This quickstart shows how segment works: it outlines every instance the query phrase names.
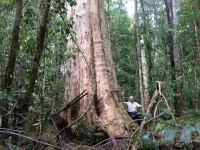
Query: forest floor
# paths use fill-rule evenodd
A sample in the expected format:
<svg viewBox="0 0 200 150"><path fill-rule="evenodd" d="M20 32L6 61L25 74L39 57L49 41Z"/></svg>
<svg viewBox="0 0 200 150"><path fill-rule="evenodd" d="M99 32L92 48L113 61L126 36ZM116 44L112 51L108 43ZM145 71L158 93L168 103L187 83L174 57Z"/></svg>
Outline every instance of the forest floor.
<svg viewBox="0 0 200 150"><path fill-rule="evenodd" d="M103 142L96 143L92 143L95 141L90 141L91 137L88 139L84 136L80 134L79 141L75 145L79 143L79 145L85 145L87 150L88 149L96 149L100 150L113 149L127 149L128 145L130 144L135 145L135 149L173 149L182 149L186 148L191 149L200 149L200 112L198 111L190 110L182 117L176 117L176 122L177 122L176 126L173 121L168 115L164 116L157 119L155 124L153 126L153 123L149 123L144 129L145 130L139 130L137 131L139 132L134 134L130 133L131 137L131 141L130 138L113 138L104 139ZM129 131L133 132L138 129L134 129ZM79 146L79 148L76 146L77 149L81 148ZM82 141L81 139L80 137L82 137Z"/></svg>
<svg viewBox="0 0 200 150"><path fill-rule="evenodd" d="M114 137L110 138L102 135L101 133L99 137L93 134L88 134L89 129L84 123L84 121L80 121L74 128L73 133L73 137L65 141L67 135L62 134L55 138L58 133L57 129L54 128L54 126L49 124L49 122L45 122L46 129L39 134L35 132L32 136L28 135L26 136L32 138L28 139L21 138L12 140L18 142L12 142L12 145L7 144L11 149L15 149L18 147L26 149L32 149L33 147L36 149L45 149L50 150L55 148L59 149L63 149L76 150L85 150L92 149L90 150L123 149L127 149L128 146L134 145L136 150L137 149L181 149L185 148L192 149L200 149L200 111L189 110L184 116L179 118L177 116L176 119L177 125L174 124L174 120L170 118L170 115L164 115L160 117L154 122L150 122L144 126L143 130L139 130L136 133L137 128L132 128L130 125L130 137L126 137L122 138L121 137L115 138ZM41 143L37 143L37 141L46 143L46 147ZM0 150L6 149L0 144ZM61 144L57 145L54 143L58 143L59 142ZM49 142L50 146L47 145Z"/></svg>

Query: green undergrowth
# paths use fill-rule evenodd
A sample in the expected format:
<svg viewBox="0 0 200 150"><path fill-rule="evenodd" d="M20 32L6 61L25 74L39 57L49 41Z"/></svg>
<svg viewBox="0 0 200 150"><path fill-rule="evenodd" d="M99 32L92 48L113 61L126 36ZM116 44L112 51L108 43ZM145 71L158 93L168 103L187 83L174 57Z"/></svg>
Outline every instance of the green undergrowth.
<svg viewBox="0 0 200 150"><path fill-rule="evenodd" d="M158 118L154 124L152 122L147 125L146 129L141 132L134 135L133 139L140 141L141 145L140 148L143 149L173 149L179 148L186 149L200 149L200 111L197 111L189 110L181 117L175 117L176 123L175 123L173 119L171 119L167 116L165 116Z"/></svg>
<svg viewBox="0 0 200 150"><path fill-rule="evenodd" d="M188 110L184 116L182 117L177 117L176 120L179 125L183 125L192 124L198 122L200 122L200 110L195 110L197 111L192 110Z"/></svg>

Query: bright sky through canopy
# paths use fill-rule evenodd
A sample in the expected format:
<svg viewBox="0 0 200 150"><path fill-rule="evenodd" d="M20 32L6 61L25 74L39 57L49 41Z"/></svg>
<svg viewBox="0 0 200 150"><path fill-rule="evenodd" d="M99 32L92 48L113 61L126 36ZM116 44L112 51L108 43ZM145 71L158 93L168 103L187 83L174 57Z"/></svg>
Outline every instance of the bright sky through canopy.
<svg viewBox="0 0 200 150"><path fill-rule="evenodd" d="M135 8L134 4L134 0L127 0L127 3L126 1L125 6L127 10L129 16L132 17L134 16L134 8Z"/></svg>

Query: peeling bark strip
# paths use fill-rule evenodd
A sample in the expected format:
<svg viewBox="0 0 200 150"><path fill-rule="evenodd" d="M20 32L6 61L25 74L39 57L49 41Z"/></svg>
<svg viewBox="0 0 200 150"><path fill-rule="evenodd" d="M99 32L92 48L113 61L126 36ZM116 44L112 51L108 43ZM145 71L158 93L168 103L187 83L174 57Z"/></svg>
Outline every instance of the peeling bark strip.
<svg viewBox="0 0 200 150"><path fill-rule="evenodd" d="M128 115L121 111L122 104L120 105L121 100L119 95L119 91L116 78L110 45L110 43L106 28L104 12L103 0L78 0L76 6L72 8L72 16L75 23L74 25L74 29L77 35L77 41L94 75L97 84L97 95L94 104L87 114L87 118L88 124L93 124L98 122L100 126L106 130L108 134L112 136L126 134L125 125L125 121L129 119ZM67 118L69 122L76 118L79 114L83 113L90 102L92 97L92 76L84 59L81 53L77 52L75 57L70 60L67 64L70 72L66 78L67 85L65 91L65 97L66 101L74 97L78 94L85 89L89 94L82 100L78 106L70 110L67 114ZM73 42L69 40L69 48L75 49L77 48Z"/></svg>
<svg viewBox="0 0 200 150"><path fill-rule="evenodd" d="M12 32L11 44L9 56L8 60L8 64L7 64L4 76L4 80L2 85L2 89L5 89L9 91L11 87L13 79L13 74L15 66L16 59L17 55L17 51L19 50L19 33L21 21L22 15L23 4L22 0L16 0L16 10L15 19Z"/></svg>

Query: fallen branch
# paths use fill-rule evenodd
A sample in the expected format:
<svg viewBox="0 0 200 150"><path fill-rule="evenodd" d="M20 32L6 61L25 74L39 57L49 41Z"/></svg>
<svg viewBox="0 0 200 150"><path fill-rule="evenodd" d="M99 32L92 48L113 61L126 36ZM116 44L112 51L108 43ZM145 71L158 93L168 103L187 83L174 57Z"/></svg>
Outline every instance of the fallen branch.
<svg viewBox="0 0 200 150"><path fill-rule="evenodd" d="M86 91L85 89L82 93L77 96L72 100L68 103L67 102L66 106L59 111L54 114L58 114L61 113L61 112L66 110L77 103L79 101L85 96L89 94L84 92L86 92Z"/></svg>
<svg viewBox="0 0 200 150"><path fill-rule="evenodd" d="M167 106L168 110L169 110L173 120L176 126L177 124L177 123L174 116L168 103L164 95L162 93L161 96L164 100Z"/></svg>
<svg viewBox="0 0 200 150"><path fill-rule="evenodd" d="M58 134L55 134L57 135L53 137L55 138L56 137L62 132L66 129L69 128L74 125L83 118L88 111L91 107L93 103L94 99L90 102L90 103L86 110L80 117L70 124L62 129L63 130L60 130Z"/></svg>
<svg viewBox="0 0 200 150"><path fill-rule="evenodd" d="M89 150L93 150L98 148L95 147L101 146L110 142L113 138L115 139L121 138L119 139L124 138L128 139L126 138L128 138L129 140L130 136L119 136L117 137L114 138L114 137L110 137L98 143L90 148ZM107 143L107 141L108 141L108 142Z"/></svg>
<svg viewBox="0 0 200 150"><path fill-rule="evenodd" d="M162 100L158 101L158 102L155 107L154 112L154 118L156 116L159 104L163 101ZM153 122L153 130L155 127L155 119Z"/></svg>
<svg viewBox="0 0 200 150"><path fill-rule="evenodd" d="M45 140L42 141L32 137L28 136L18 133L14 132L11 130L3 128L0 128L0 133L7 134L9 134L21 137L35 142L48 146L62 150L65 150L67 148L62 148L58 146L57 146L54 144L49 143L44 141ZM21 130L20 132L22 132Z"/></svg>
<svg viewBox="0 0 200 150"><path fill-rule="evenodd" d="M147 114L151 113L152 115L153 111L154 108L154 115L153 113L154 117L155 117L158 107L158 106L160 103L161 101L162 103L162 98L163 99L167 107L167 108L170 112L170 114L176 126L177 124L175 118L167 101L165 97L162 93L162 89L160 80L159 82L158 80L156 83L156 89L152 98L151 99L151 100L146 112ZM144 123L147 118L146 116L143 121ZM158 98L161 99L159 102L158 99Z"/></svg>
<svg viewBox="0 0 200 150"><path fill-rule="evenodd" d="M153 96L152 97L149 104L146 112L147 114L152 112L153 109L157 102L157 98L159 98L161 91L161 87L160 83L161 85L160 81L157 81L156 84L156 89Z"/></svg>
<svg viewBox="0 0 200 150"><path fill-rule="evenodd" d="M153 118L152 118L145 122L141 122L143 123L132 133L131 138L128 145L127 150L129 150L132 140L132 139L135 134L136 133L138 133L136 132L143 128L144 125L157 118L161 116L167 112L169 111L164 111L164 112L158 115Z"/></svg>

